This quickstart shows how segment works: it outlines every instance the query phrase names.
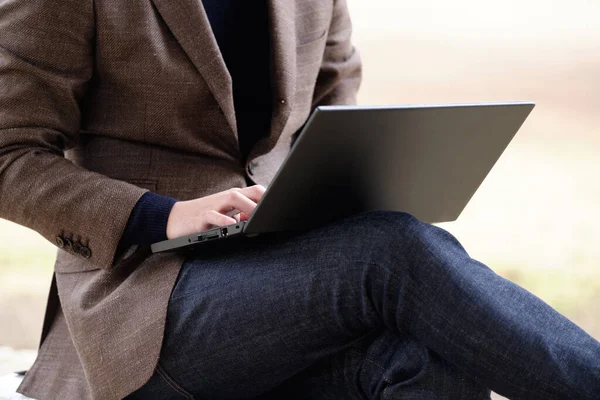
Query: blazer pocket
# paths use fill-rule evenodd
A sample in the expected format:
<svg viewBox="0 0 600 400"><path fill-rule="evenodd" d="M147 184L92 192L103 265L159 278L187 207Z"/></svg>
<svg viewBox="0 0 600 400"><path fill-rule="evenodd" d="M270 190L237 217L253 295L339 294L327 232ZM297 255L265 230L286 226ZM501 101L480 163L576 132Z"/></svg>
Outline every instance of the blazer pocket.
<svg viewBox="0 0 600 400"><path fill-rule="evenodd" d="M325 44L327 37L328 30L324 30L318 37L307 42L303 42L297 45L296 49L297 57L297 66L301 67L319 62L321 62L324 54L325 48Z"/></svg>
<svg viewBox="0 0 600 400"><path fill-rule="evenodd" d="M304 37L299 37L297 41L297 47L301 47L307 45L309 45L314 42L323 39L327 34L328 30L324 29L315 35L308 38L305 37L309 35L305 35Z"/></svg>
<svg viewBox="0 0 600 400"><path fill-rule="evenodd" d="M146 189L150 191L155 192L157 187L157 181L146 179L127 179L126 181L132 184L141 188Z"/></svg>

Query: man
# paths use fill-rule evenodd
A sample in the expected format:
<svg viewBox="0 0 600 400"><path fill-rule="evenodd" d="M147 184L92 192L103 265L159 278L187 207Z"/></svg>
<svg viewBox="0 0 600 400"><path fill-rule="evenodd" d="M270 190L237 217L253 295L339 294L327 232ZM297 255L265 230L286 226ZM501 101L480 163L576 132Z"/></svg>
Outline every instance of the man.
<svg viewBox="0 0 600 400"><path fill-rule="evenodd" d="M490 388L520 398L594 398L600 388L600 344L530 294L502 279L471 258L450 234L400 213L367 213L304 233L265 238L236 246L208 248L192 258L181 254L150 255L146 244L247 218L286 155L296 133L316 105L353 103L360 81L361 62L350 41L351 29L346 0L201 1L197 0L0 0L0 215L36 230L59 247L40 352L19 391L36 398L84 399L157 398L438 398L487 398Z"/></svg>

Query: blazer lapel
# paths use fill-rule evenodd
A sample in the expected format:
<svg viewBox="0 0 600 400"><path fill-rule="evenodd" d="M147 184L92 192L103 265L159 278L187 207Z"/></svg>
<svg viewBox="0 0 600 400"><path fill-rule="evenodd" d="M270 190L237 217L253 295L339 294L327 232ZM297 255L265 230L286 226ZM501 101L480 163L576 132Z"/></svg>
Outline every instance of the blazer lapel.
<svg viewBox="0 0 600 400"><path fill-rule="evenodd" d="M268 140L267 152L274 147L286 124L293 106L293 101L295 96L296 78L296 41L295 18L295 0L268 0L272 50L273 56L273 70L272 74L274 82L274 105L271 131Z"/></svg>
<svg viewBox="0 0 600 400"><path fill-rule="evenodd" d="M237 138L237 129L233 99L232 86L232 81L213 33L208 18L200 0L152 0L165 22L184 50L189 58L200 73L211 90L223 112L233 132Z"/></svg>

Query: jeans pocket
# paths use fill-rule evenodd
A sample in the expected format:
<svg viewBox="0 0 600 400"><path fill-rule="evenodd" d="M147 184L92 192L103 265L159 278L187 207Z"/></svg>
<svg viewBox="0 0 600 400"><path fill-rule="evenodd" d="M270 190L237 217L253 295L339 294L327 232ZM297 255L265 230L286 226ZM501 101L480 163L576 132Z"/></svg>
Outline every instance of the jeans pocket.
<svg viewBox="0 0 600 400"><path fill-rule="evenodd" d="M161 383L165 384L168 388L174 391L178 395L174 397L176 397L184 399L193 400L194 396L185 389L168 374L159 363L156 368L156 374L160 379Z"/></svg>

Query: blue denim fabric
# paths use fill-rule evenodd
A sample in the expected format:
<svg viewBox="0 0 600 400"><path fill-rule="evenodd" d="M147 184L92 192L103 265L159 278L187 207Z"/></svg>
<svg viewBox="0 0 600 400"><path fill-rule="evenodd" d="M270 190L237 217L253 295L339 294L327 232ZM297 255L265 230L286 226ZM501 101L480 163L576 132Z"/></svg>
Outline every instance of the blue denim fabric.
<svg viewBox="0 0 600 400"><path fill-rule="evenodd" d="M489 399L489 388L512 399L600 399L600 343L529 292L502 278L481 263L470 258L458 241L445 230L421 222L406 213L370 212L353 216L308 232L279 234L205 247L184 264L170 300L164 343L156 375L130 398L260 399Z"/></svg>

